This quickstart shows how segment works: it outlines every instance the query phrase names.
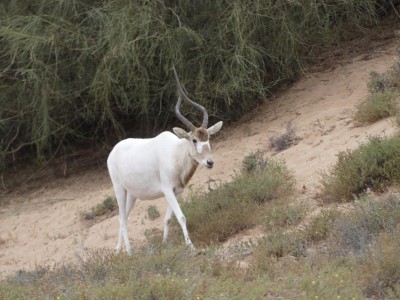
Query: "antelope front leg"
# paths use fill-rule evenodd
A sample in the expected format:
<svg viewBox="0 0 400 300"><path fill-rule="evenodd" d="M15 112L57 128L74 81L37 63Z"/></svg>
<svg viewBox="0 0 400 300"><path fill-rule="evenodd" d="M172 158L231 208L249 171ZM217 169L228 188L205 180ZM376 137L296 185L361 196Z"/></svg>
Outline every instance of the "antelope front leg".
<svg viewBox="0 0 400 300"><path fill-rule="evenodd" d="M191 250L195 250L195 248L192 243L189 237L186 225L186 219L182 212L178 202L175 195L173 191L169 189L163 191L169 206L169 209L171 209L175 215L182 229L186 245L190 247ZM165 235L165 228L164 230L164 237ZM168 231L167 229L167 233L168 235ZM168 209L167 212L168 214Z"/></svg>
<svg viewBox="0 0 400 300"><path fill-rule="evenodd" d="M168 236L170 220L172 215L172 209L168 204L168 207L165 215L164 222L163 242L165 243Z"/></svg>

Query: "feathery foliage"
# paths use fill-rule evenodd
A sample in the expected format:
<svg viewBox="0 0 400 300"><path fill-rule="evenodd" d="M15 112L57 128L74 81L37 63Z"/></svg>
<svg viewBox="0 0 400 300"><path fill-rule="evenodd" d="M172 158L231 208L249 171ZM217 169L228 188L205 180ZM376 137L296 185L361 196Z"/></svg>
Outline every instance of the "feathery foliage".
<svg viewBox="0 0 400 300"><path fill-rule="evenodd" d="M172 113L176 98L176 89L171 70L172 64L176 65L180 76L191 96L208 108L212 117L235 119L251 108L257 102L267 99L271 88L282 82L296 78L305 59L311 57L314 50L338 38L336 33L348 23L358 28L375 22L385 3L377 0L325 1L310 0L289 1L285 0L271 1L181 1L67 0L25 1L23 6L14 0L8 0L0 4L0 85L2 89L0 96L0 168L4 170L12 163L6 158L15 157L22 151L41 160L47 159L61 147L86 140L104 141L106 136L123 137L129 129L146 136L166 127L172 120Z"/></svg>

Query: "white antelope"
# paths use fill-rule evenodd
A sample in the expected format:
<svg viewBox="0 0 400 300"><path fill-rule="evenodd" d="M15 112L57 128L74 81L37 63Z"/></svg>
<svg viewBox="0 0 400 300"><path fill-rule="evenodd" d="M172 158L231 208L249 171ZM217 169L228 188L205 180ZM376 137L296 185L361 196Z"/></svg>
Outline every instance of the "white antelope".
<svg viewBox="0 0 400 300"><path fill-rule="evenodd" d="M137 199L146 200L156 199L164 195L168 204L164 222L163 242L168 238L169 222L173 212L181 226L186 244L192 249L195 249L188 235L185 217L182 212L176 197L181 194L191 178L199 164L207 168L213 168L213 163L209 140L209 136L218 132L222 126L222 121L207 129L208 121L208 115L205 108L189 99L184 92L175 69L173 68L178 89L178 99L175 110L177 116L189 130L189 132L177 127L173 128L175 134L166 131L153 138L145 139L130 138L120 141L112 150L107 161L108 168L119 206L119 219L120 225L118 242L116 248L119 253L122 248L122 241L124 241L127 253L131 254L132 250L129 241L127 229L127 218ZM203 112L203 121L201 126L197 128L180 113L182 98L195 107Z"/></svg>

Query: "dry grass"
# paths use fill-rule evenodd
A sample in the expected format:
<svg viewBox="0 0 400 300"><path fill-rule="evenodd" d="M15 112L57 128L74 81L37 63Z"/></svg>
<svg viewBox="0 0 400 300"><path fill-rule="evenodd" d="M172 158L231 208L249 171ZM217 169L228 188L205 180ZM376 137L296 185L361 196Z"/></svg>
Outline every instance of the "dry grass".
<svg viewBox="0 0 400 300"><path fill-rule="evenodd" d="M172 243L164 245L159 238L150 238L148 244L136 249L132 256L118 255L112 251L96 250L87 253L85 257L78 256L74 264L50 267L38 266L34 271L21 271L0 283L1 299L29 298L34 299L52 298L69 299L129 299L133 297L141 299L254 299L294 299L300 294L309 299L362 299L366 298L395 299L400 296L400 278L398 256L400 249L400 237L398 230L400 223L400 198L396 193L378 199L364 198L348 207L347 211L324 210L309 221L307 226L297 226L303 214L300 207L285 208L285 201L278 199L264 203L265 208L275 209L275 213L264 213L264 219L270 219L264 237L244 245L237 245L238 250L227 255L219 247L217 242L206 248L198 255L191 253L185 246ZM260 214L260 205L252 207L253 216ZM198 227L207 227L208 220L203 220ZM243 267L243 259L248 259L247 267ZM279 207L286 212L276 213ZM287 215L295 215L293 222ZM232 195L223 193L227 198L231 199ZM250 177L255 173L241 174Z"/></svg>

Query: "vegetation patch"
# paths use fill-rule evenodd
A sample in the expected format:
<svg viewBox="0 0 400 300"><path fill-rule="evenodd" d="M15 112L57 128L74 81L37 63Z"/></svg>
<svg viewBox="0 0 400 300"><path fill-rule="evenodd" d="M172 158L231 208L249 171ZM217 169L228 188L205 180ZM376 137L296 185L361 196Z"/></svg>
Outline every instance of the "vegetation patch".
<svg viewBox="0 0 400 300"><path fill-rule="evenodd" d="M385 72L381 74L375 71L370 72L370 79L367 84L368 90L371 94L384 92L388 90L398 90L400 87L400 63L396 62L390 69Z"/></svg>
<svg viewBox="0 0 400 300"><path fill-rule="evenodd" d="M72 299L88 298L115 299L213 299L296 299L300 293L306 299L364 299L368 298L389 299L398 299L400 295L400 268L398 256L400 249L400 235L398 231L400 223L400 199L396 193L379 199L363 198L347 207L345 211L324 210L311 220L308 227L286 224L280 229L278 225L267 232L265 237L253 242L246 244L246 252L250 248L252 254L246 268L242 265L243 253L228 255L219 251L217 243L207 248L199 255L194 255L184 246L173 244L163 244L160 239L151 239L147 245L136 248L132 256L118 255L113 251L99 250L89 251L83 258L78 255L74 264L57 265L52 267L38 266L32 271L20 271L0 283L0 294L3 299L45 299L49 298ZM259 211L261 206L254 206L255 211ZM202 221L203 226L207 226L206 221ZM315 229L319 229L319 233L315 235Z"/></svg>
<svg viewBox="0 0 400 300"><path fill-rule="evenodd" d="M296 257L305 256L308 243L306 239L298 232L285 231L281 229L275 229L267 234L265 237L261 238L257 241L257 246L254 252L254 259L257 263L258 267L263 267L266 271L268 267L261 261L267 257L278 258L286 257L289 255ZM270 263L267 261L268 265Z"/></svg>
<svg viewBox="0 0 400 300"><path fill-rule="evenodd" d="M275 149L277 151L282 151L292 146L297 144L301 138L296 135L294 130L291 124L291 122L288 122L287 126L286 133L283 134L279 136L274 136L270 137L270 147L271 149Z"/></svg>
<svg viewBox="0 0 400 300"><path fill-rule="evenodd" d="M253 153L244 159L242 172L237 173L233 176L232 181L222 184L216 189L206 193L201 191L192 192L187 202L182 203L182 209L186 217L188 229L191 237L195 244L209 245L210 243L223 241L234 234L240 231L254 226L261 223L262 211L264 211L264 204L275 199L284 199L293 193L294 180L282 162L264 159L259 153Z"/></svg>
<svg viewBox="0 0 400 300"><path fill-rule="evenodd" d="M340 215L331 227L332 234L330 243L331 252L336 255L342 256L346 254L364 252L369 249L370 245L382 234L393 234L397 232L400 221L400 200L397 195L392 194L381 197L377 200L366 197L360 199L354 203L349 211Z"/></svg>
<svg viewBox="0 0 400 300"><path fill-rule="evenodd" d="M156 206L154 205L149 205L147 209L147 213L148 217L150 220L154 220L160 217L160 213Z"/></svg>
<svg viewBox="0 0 400 300"><path fill-rule="evenodd" d="M117 212L118 208L118 204L116 198L109 196L102 202L103 203L98 204L89 211L87 212L82 213L82 218L85 220L93 220L97 217L106 215L110 216L111 215L115 215Z"/></svg>
<svg viewBox="0 0 400 300"><path fill-rule="evenodd" d="M324 240L331 234L333 225L337 218L338 214L336 210L328 209L324 209L318 214L314 217L312 219L307 225L303 226L302 234L305 240L309 241L314 243L319 241Z"/></svg>
<svg viewBox="0 0 400 300"><path fill-rule="evenodd" d="M237 119L256 104L268 98L272 89L282 83L296 80L305 63L311 62L323 47L339 40L351 28L352 33L377 22L379 15L391 8L392 1L363 0L337 1L323 0L279 1L234 1L228 4L223 0L203 2L188 0L177 2L154 1L26 0L23 6L16 5L14 0L4 0L0 5L0 37L2 45L0 49L0 84L2 91L0 98L0 170L11 170L14 161L26 156L30 162L35 157L41 164L58 152L67 151L71 145L96 141L102 142L124 137L128 128L143 136L151 135L173 122L174 105L176 101L176 88L171 69L174 63L189 95L208 108L211 115L228 120Z"/></svg>
<svg viewBox="0 0 400 300"><path fill-rule="evenodd" d="M389 117L397 115L399 112L399 103L400 91L385 90L385 91L369 95L367 100L360 104L354 116L354 121L361 123L371 123Z"/></svg>
<svg viewBox="0 0 400 300"><path fill-rule="evenodd" d="M373 297L383 299L400 299L400 261L397 256L400 252L400 235L398 231L392 234L383 234L375 240L364 254L357 258L358 268L364 288L364 294L368 297Z"/></svg>
<svg viewBox="0 0 400 300"><path fill-rule="evenodd" d="M395 136L390 138L370 137L368 142L356 149L351 151L350 150L339 153L337 163L328 171L321 174L321 188L326 200L336 202L350 201L357 197L369 189L373 191L380 192L384 191L389 185L395 184L400 182L400 136Z"/></svg>
<svg viewBox="0 0 400 300"><path fill-rule="evenodd" d="M381 74L374 71L370 72L370 79L367 86L370 93L366 101L362 102L357 109L353 117L355 122L360 123L371 123L389 117L397 115L399 113L400 81L400 63L397 62L387 71Z"/></svg>
<svg viewBox="0 0 400 300"><path fill-rule="evenodd" d="M296 226L302 222L308 211L308 207L304 203L300 203L288 205L286 202L281 202L282 204L275 207L271 207L264 213L263 218L263 224L266 231L276 228L286 228L290 226Z"/></svg>

